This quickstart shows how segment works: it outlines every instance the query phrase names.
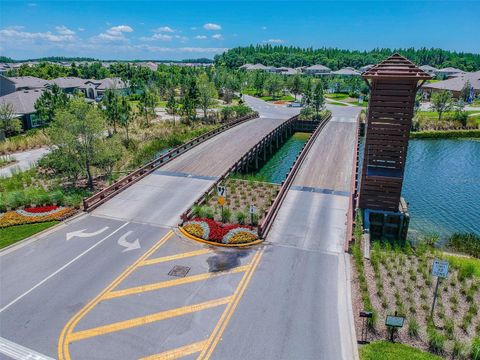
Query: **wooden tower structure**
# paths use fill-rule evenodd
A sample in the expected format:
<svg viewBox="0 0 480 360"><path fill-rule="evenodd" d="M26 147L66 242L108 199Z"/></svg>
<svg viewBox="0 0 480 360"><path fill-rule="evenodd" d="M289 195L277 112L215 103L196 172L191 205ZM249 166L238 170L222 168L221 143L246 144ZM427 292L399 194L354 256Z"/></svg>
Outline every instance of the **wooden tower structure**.
<svg viewBox="0 0 480 360"><path fill-rule="evenodd" d="M359 193L359 207L373 211L385 212L391 215L399 212L402 186L410 131L414 110L416 92L430 76L404 57L396 53L362 74L370 89L370 96L365 131L365 138L361 179Z"/></svg>

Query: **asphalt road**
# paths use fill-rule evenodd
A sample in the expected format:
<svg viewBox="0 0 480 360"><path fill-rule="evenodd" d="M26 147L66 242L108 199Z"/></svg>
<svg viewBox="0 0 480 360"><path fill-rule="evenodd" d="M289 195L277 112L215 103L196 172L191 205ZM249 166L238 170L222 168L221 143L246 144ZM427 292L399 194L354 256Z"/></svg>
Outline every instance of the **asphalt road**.
<svg viewBox="0 0 480 360"><path fill-rule="evenodd" d="M0 358L114 359L197 357L202 358L254 359L277 358L315 359L352 358L355 352L343 345L342 340L351 341L350 332L339 313L349 309L344 294L346 282L343 276L344 260L339 253L321 250L314 247L280 242L289 234L269 237L267 244L250 249L237 250L206 246L183 238L175 229L179 214L214 181L214 177L161 170L139 182L90 214L81 216L42 235L0 253ZM261 112L261 120L279 123L298 110L269 105L255 99L246 100ZM230 157L226 148L211 155ZM327 249L331 242L327 233L322 239ZM188 271L182 277L181 270Z"/></svg>

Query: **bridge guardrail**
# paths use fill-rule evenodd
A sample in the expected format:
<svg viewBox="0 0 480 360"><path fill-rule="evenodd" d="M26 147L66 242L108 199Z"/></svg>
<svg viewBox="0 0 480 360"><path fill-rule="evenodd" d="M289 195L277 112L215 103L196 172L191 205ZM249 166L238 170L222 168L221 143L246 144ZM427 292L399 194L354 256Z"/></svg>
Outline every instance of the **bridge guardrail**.
<svg viewBox="0 0 480 360"><path fill-rule="evenodd" d="M185 152L216 135L242 123L258 117L259 115L258 111L231 121L219 127L193 139L184 144L178 146L161 156L149 162L141 167L115 182L111 185L95 194L83 200L83 207L85 211L91 211L111 198L160 167L164 165Z"/></svg>
<svg viewBox="0 0 480 360"><path fill-rule="evenodd" d="M274 220L298 171L305 159L306 154L307 154L320 133L331 117L331 113L320 121L312 135L304 146L290 170L286 179L282 183L280 190L273 203L268 209L265 217L262 222L258 227L258 233L260 238L265 238L270 230Z"/></svg>
<svg viewBox="0 0 480 360"><path fill-rule="evenodd" d="M351 183L349 207L347 215L347 230L345 242L344 247L344 251L348 251L350 243L353 241L354 237L353 233L355 224L355 214L357 206L357 200L358 192L357 194L358 184L359 155L360 137L360 129L361 125L360 118L360 113L357 118L356 125L356 144L354 149L352 174L352 178Z"/></svg>
<svg viewBox="0 0 480 360"><path fill-rule="evenodd" d="M298 115L291 118L284 122L276 128L266 135L255 145L250 149L233 165L225 172L222 175L217 181L213 184L191 205L188 210L184 212L181 216L181 221L180 225L187 221L191 212L191 208L196 205L200 205L204 203L207 196L209 196L215 192L217 186L224 180L232 173L236 171L252 154L255 154L256 150L261 147L279 132L283 131L287 127L297 120Z"/></svg>

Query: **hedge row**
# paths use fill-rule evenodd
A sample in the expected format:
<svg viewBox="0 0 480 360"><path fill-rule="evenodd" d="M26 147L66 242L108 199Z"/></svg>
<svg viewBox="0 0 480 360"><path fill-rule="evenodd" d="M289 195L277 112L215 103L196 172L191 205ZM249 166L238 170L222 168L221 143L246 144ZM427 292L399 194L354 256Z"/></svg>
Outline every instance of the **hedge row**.
<svg viewBox="0 0 480 360"><path fill-rule="evenodd" d="M440 139L451 138L449 139L456 138L480 138L480 130L433 130L427 131L410 132L410 138L425 139Z"/></svg>

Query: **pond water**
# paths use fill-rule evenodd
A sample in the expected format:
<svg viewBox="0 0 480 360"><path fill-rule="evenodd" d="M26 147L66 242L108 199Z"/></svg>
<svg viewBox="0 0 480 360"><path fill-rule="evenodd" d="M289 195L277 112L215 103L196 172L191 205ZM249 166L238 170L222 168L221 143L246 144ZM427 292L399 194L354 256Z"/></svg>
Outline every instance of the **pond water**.
<svg viewBox="0 0 480 360"><path fill-rule="evenodd" d="M402 193L409 205L409 212L411 217L410 228L412 235L416 233L437 233L443 238L455 232L474 232L480 235L480 141L476 140L458 139L460 140L411 140L409 144L404 184Z"/></svg>
<svg viewBox="0 0 480 360"><path fill-rule="evenodd" d="M275 183L281 183L285 179L288 172L305 143L307 142L311 134L307 133L297 132L281 146L278 150L262 167L255 175L258 177L263 179L268 182Z"/></svg>

